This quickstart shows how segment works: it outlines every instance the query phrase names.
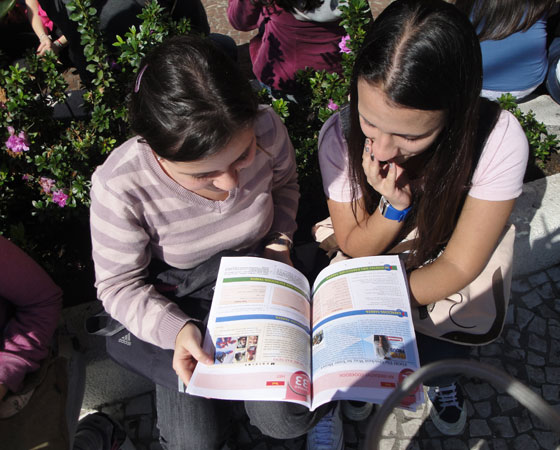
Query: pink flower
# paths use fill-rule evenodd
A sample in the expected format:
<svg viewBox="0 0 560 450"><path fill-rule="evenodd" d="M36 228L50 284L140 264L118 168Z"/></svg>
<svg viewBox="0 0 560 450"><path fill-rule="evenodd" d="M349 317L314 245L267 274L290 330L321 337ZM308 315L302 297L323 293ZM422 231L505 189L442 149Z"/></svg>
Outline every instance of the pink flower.
<svg viewBox="0 0 560 450"><path fill-rule="evenodd" d="M52 199L52 201L57 204L58 204L59 207L64 207L69 196L62 191L60 190L53 192Z"/></svg>
<svg viewBox="0 0 560 450"><path fill-rule="evenodd" d="M24 131L19 132L19 133L16 137L15 133L15 129L8 125L8 129L10 136L5 143L7 148L14 153L20 153L23 151L29 151L29 143L26 135Z"/></svg>
<svg viewBox="0 0 560 450"><path fill-rule="evenodd" d="M39 183L42 188L43 192L46 194L50 194L52 189L55 184L55 181L49 178L45 177L41 177L39 180Z"/></svg>
<svg viewBox="0 0 560 450"><path fill-rule="evenodd" d="M23 174L22 176L22 180L25 181L29 181L31 177L30 176L29 174Z"/></svg>
<svg viewBox="0 0 560 450"><path fill-rule="evenodd" d="M348 48L347 44L350 40L350 36L348 35L347 35L343 37L339 43L340 52L343 53L351 53L351 49Z"/></svg>
<svg viewBox="0 0 560 450"><path fill-rule="evenodd" d="M339 106L331 99L329 99L329 104L328 102L327 108L333 111L335 111L339 109Z"/></svg>

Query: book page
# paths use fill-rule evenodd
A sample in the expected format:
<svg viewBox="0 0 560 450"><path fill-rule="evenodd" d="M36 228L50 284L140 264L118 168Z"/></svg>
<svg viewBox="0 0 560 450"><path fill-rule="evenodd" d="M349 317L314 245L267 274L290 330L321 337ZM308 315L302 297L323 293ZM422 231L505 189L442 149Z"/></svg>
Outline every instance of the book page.
<svg viewBox="0 0 560 450"><path fill-rule="evenodd" d="M313 409L320 405L333 399L350 399L382 403L401 380L420 367L411 315L406 274L397 255L380 256L350 259L333 264L320 273L313 287L312 316L312 363ZM416 393L405 401L405 406L412 407L423 400L421 388Z"/></svg>
<svg viewBox="0 0 560 450"><path fill-rule="evenodd" d="M221 263L203 348L215 357L214 366L198 365L187 389L187 393L214 398L246 400L284 400L310 405L310 310L309 285L306 278L299 272L286 264L255 257L223 257Z"/></svg>

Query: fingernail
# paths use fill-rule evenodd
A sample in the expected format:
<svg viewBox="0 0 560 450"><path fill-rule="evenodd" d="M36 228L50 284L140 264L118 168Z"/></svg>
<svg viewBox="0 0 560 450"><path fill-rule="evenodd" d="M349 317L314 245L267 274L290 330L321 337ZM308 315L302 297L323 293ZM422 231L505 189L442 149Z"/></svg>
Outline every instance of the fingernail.
<svg viewBox="0 0 560 450"><path fill-rule="evenodd" d="M371 161L374 161L375 159L373 153L371 153L370 156Z"/></svg>

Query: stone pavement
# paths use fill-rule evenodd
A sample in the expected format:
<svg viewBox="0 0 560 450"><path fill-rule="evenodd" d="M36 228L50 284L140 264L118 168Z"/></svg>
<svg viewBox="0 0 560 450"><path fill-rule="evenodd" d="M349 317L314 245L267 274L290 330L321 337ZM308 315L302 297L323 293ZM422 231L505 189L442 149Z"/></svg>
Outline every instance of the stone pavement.
<svg viewBox="0 0 560 450"><path fill-rule="evenodd" d="M472 358L499 368L521 381L540 395L551 405L560 405L560 264L532 274L515 277L512 288L512 295L502 336L492 344L473 349ZM444 450L500 450L513 449L517 450L560 449L560 435L551 431L513 398L484 381L463 378L462 383L467 399L468 421L464 434L454 437L447 437L439 433L430 420L428 410L424 405L416 413L397 409L390 416L383 430L383 437L377 448L381 450ZM150 391L143 394L120 401L99 405L97 409L107 413L123 424L137 450L153 450L160 449L156 424L154 391ZM229 445L230 450L299 450L305 448L305 438L281 441L264 437L252 426L239 407L236 416L239 426ZM345 449L363 449L368 426L368 420L359 423L348 421L344 423Z"/></svg>

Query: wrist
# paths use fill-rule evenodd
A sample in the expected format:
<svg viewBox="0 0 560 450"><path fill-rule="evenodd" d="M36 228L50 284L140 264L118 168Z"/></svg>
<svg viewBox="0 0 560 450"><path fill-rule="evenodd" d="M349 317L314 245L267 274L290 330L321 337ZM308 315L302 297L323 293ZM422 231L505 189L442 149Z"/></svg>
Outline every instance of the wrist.
<svg viewBox="0 0 560 450"><path fill-rule="evenodd" d="M271 248L278 251L286 250L290 251L293 246L293 242L291 238L284 233L276 232L272 232L267 235L265 239L265 245L267 248Z"/></svg>
<svg viewBox="0 0 560 450"><path fill-rule="evenodd" d="M378 208L382 216L388 219L397 221L398 222L402 222L408 214L411 209L410 205L403 208L399 205L398 207L393 205L382 195L381 197Z"/></svg>
<svg viewBox="0 0 560 450"><path fill-rule="evenodd" d="M39 41L42 42L47 39L50 40L52 40L51 36L46 34L47 33L42 33L39 37Z"/></svg>

